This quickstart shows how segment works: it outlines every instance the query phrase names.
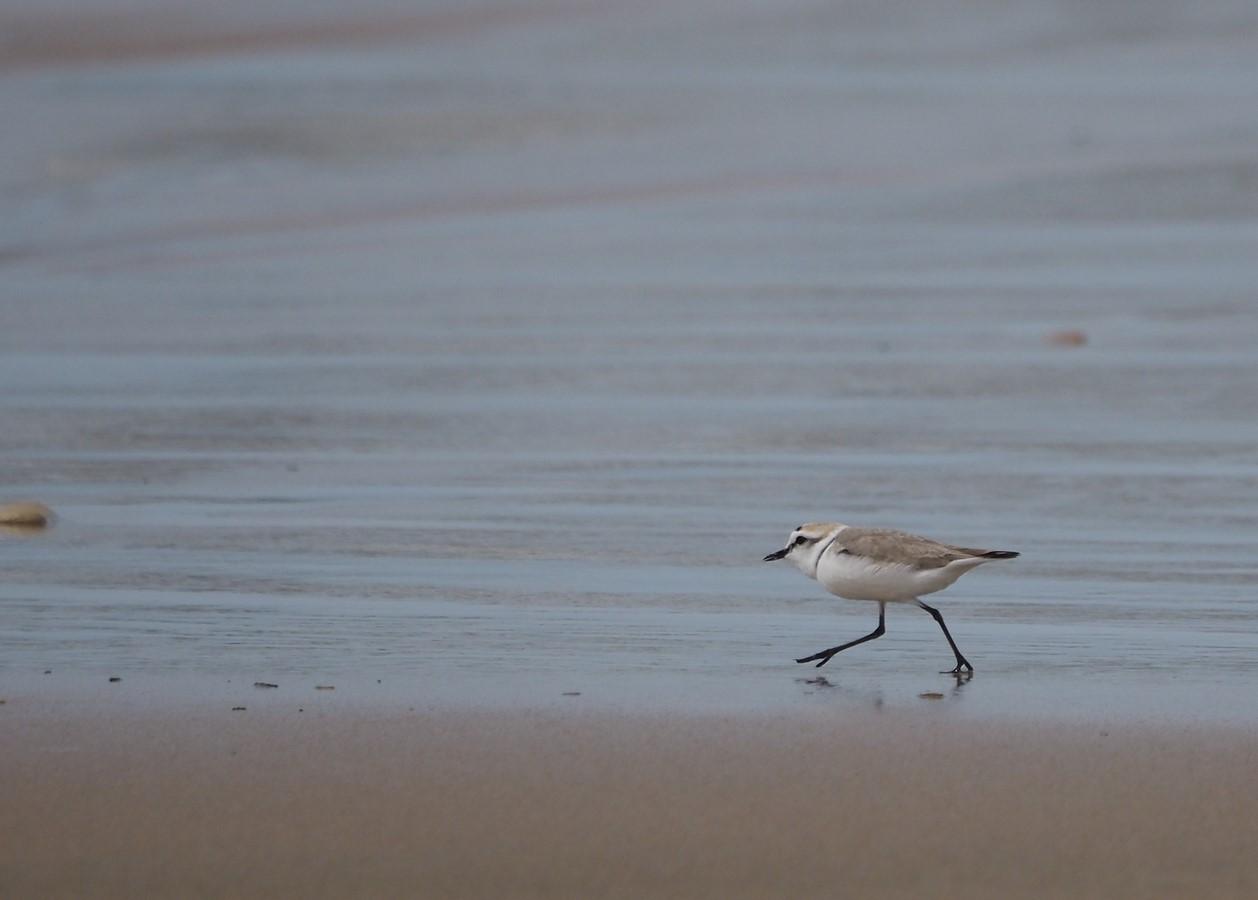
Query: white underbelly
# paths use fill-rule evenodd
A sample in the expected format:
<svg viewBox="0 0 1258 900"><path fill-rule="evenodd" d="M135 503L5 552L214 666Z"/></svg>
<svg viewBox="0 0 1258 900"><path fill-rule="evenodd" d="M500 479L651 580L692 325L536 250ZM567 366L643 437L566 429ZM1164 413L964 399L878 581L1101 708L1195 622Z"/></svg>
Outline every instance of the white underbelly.
<svg viewBox="0 0 1258 900"><path fill-rule="evenodd" d="M864 558L843 553L838 554L826 553L818 566L817 579L829 592L846 599L886 602L906 602L947 587L984 560L962 560L940 568L918 569L904 565L888 563L877 563Z"/></svg>

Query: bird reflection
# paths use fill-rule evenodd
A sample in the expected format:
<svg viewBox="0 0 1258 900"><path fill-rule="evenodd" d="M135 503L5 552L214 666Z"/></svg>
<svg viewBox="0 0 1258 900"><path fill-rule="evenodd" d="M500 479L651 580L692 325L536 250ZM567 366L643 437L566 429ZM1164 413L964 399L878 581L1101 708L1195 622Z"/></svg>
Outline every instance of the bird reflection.
<svg viewBox="0 0 1258 900"><path fill-rule="evenodd" d="M831 681L824 676L819 675L811 678L794 678L795 682L804 687L804 694L812 694L822 690L834 692L831 696L845 696L862 704L868 704L876 711L882 711L884 707L884 698L881 689L870 692L843 686Z"/></svg>
<svg viewBox="0 0 1258 900"><path fill-rule="evenodd" d="M820 688L831 688L836 687L829 679L824 676L818 676L814 678L796 678L797 683L805 684Z"/></svg>
<svg viewBox="0 0 1258 900"><path fill-rule="evenodd" d="M847 700L854 701L859 705L870 707L876 711L882 711L885 706L884 692L881 687L869 690L843 685L822 675L810 677L798 677L793 679L803 690L804 694L809 695L824 691L832 698L842 697ZM952 683L947 690L951 699L960 699L963 691L973 679L973 672L962 671L943 673L950 676ZM945 695L940 692L927 692L916 696L939 700L943 699Z"/></svg>

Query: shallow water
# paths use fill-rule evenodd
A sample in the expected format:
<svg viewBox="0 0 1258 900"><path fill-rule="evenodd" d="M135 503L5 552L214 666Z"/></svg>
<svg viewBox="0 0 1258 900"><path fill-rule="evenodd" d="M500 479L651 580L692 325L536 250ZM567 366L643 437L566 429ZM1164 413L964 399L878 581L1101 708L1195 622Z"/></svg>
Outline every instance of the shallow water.
<svg viewBox="0 0 1258 900"><path fill-rule="evenodd" d="M9 8L33 37L0 70L9 150L0 159L0 383L0 499L38 498L60 512L57 528L39 536L0 535L0 687L12 705L75 695L101 702L213 702L528 705L729 710L823 704L898 709L929 704L963 714L1255 721L1258 338L1258 13L1244 4L1151 8L1133 32L1119 6L914 7L892 17L879 5L670 4L413 10L376 3L346 19L302 5L227 5L211 19L173 5L131 41L124 17L85 24L81 46L59 44L53 14ZM936 673L951 657L929 616L893 608L885 638L838 657L819 674L791 659L869 631L874 610L833 600L792 570L759 562L801 520L898 526L961 544L1019 549L1023 558L979 570L936 598L978 674L963 685ZM1045 335L1065 328L1085 331L1085 347L1054 346Z"/></svg>

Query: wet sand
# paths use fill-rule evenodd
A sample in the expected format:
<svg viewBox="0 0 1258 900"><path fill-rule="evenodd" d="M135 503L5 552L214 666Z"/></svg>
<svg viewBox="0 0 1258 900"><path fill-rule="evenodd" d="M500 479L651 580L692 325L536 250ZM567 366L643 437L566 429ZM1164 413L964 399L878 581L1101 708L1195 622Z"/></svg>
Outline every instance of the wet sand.
<svg viewBox="0 0 1258 900"><path fill-rule="evenodd" d="M960 724L927 708L913 715L615 716L569 712L530 713L402 712L391 715L246 712L168 716L85 714L68 719L6 709L0 734L5 780L0 876L6 897L151 896L678 897L856 896L869 898L950 897L1250 897L1258 890L1258 827L1251 805L1258 783L1258 745L1252 732L1223 729L1191 732L1133 726Z"/></svg>

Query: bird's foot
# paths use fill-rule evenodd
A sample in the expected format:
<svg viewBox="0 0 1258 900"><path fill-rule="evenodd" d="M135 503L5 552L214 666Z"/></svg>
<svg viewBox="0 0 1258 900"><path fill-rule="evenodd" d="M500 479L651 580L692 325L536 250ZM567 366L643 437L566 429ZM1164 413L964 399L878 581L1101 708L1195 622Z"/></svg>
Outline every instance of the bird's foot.
<svg viewBox="0 0 1258 900"><path fill-rule="evenodd" d="M941 672L940 674L950 674L955 676L972 675L975 670L968 660L960 659L954 669Z"/></svg>
<svg viewBox="0 0 1258 900"><path fill-rule="evenodd" d="M822 651L820 652L803 658L799 658L794 661L800 664L807 663L820 660L815 667L824 666L835 654L832 652Z"/></svg>

